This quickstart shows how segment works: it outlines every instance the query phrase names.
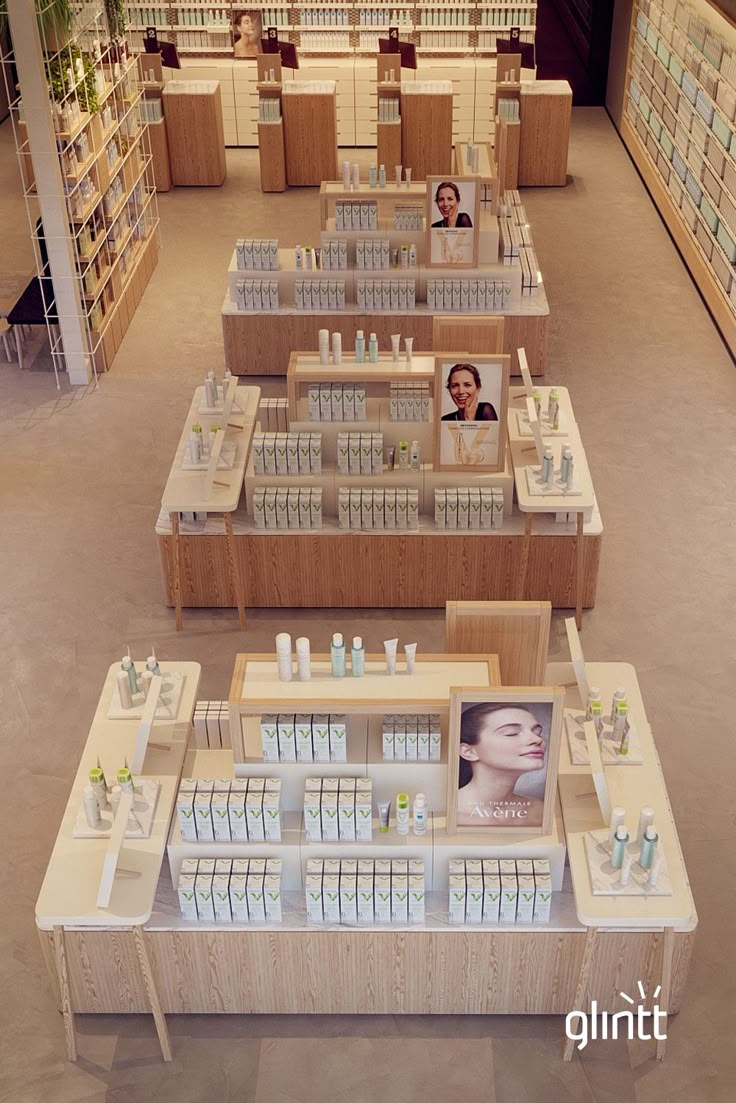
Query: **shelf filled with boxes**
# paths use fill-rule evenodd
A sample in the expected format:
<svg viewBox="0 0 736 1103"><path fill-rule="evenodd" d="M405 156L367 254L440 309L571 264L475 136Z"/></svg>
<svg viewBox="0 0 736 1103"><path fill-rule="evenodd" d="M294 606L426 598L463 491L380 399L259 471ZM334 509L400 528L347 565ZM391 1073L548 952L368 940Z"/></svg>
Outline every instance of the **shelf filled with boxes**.
<svg viewBox="0 0 736 1103"><path fill-rule="evenodd" d="M705 13L685 3L642 1L634 5L629 46L624 116L621 124L622 134L731 349L736 348L736 160L736 37L731 27L714 11Z"/></svg>

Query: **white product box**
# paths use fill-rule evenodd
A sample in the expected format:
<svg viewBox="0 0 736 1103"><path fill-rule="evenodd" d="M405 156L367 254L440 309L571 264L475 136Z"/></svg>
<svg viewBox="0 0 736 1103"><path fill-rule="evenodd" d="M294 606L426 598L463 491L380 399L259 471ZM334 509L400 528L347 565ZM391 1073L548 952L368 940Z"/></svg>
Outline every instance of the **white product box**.
<svg viewBox="0 0 736 1103"><path fill-rule="evenodd" d="M323 922L322 889L322 873L308 874L305 879L305 892L307 915L308 922L315 922L319 923Z"/></svg>
<svg viewBox="0 0 736 1103"><path fill-rule="evenodd" d="M461 874L451 874L449 880L449 905L448 918L450 923L461 924L465 923L466 899L466 880L464 872Z"/></svg>
<svg viewBox="0 0 736 1103"><path fill-rule="evenodd" d="M482 923L495 924L499 922L499 913L501 889L501 883L500 878L496 875L487 875L484 870L483 883L484 889Z"/></svg>
<svg viewBox="0 0 736 1103"><path fill-rule="evenodd" d="M355 488L351 488L349 496L350 510L350 528L353 530L359 530L361 527L361 492Z"/></svg>
<svg viewBox="0 0 736 1103"><path fill-rule="evenodd" d="M353 925L357 925L357 877L354 871L345 872L343 869L340 876L340 919L341 923Z"/></svg>
<svg viewBox="0 0 736 1103"><path fill-rule="evenodd" d="M303 530L307 530L311 528L311 490L302 487L299 491L299 528Z"/></svg>
<svg viewBox="0 0 736 1103"><path fill-rule="evenodd" d="M492 498L493 511L492 528L499 529L503 528L504 508L504 503L503 494L499 488L494 488Z"/></svg>
<svg viewBox="0 0 736 1103"><path fill-rule="evenodd" d="M515 873L513 876L501 874L501 892L499 912L499 922L505 922L512 923L516 922L517 903L518 893L518 883Z"/></svg>
<svg viewBox="0 0 736 1103"><path fill-rule="evenodd" d="M265 488L256 488L253 497L253 508L254 524L257 529L265 529L266 525L265 510Z"/></svg>
<svg viewBox="0 0 736 1103"><path fill-rule="evenodd" d="M392 761L394 758L394 719L392 715L385 715L383 719L382 738L382 756L384 761Z"/></svg>
<svg viewBox="0 0 736 1103"><path fill-rule="evenodd" d="M212 793L205 790L200 790L199 785L194 800L194 813L197 836L198 841L213 841L214 835L212 822L211 805Z"/></svg>
<svg viewBox="0 0 736 1103"><path fill-rule="evenodd" d="M213 834L215 841L231 841L231 836L229 820L228 799L228 793L216 792L212 794L211 807Z"/></svg>
<svg viewBox="0 0 736 1103"><path fill-rule="evenodd" d="M535 870L535 897L533 915L533 922L547 923L550 919L550 915L552 895L552 885L551 878L547 875L537 874Z"/></svg>
<svg viewBox="0 0 736 1103"><path fill-rule="evenodd" d="M269 923L282 923L282 907L281 884L280 876L276 875L271 875L267 873L264 878L264 898L265 920Z"/></svg>
<svg viewBox="0 0 736 1103"><path fill-rule="evenodd" d="M305 783L303 813L305 836L308 842L320 841L322 837L321 818L321 778L307 778Z"/></svg>
<svg viewBox="0 0 736 1103"><path fill-rule="evenodd" d="M441 755L441 727L439 715L430 715L430 761L440 761Z"/></svg>
<svg viewBox="0 0 736 1103"><path fill-rule="evenodd" d="M480 525L481 529L487 530L493 528L493 499L492 488L481 488L481 512Z"/></svg>
<svg viewBox="0 0 736 1103"><path fill-rule="evenodd" d="M215 917L212 890L212 874L199 872L195 879L195 893L197 908L197 915L200 922L214 922Z"/></svg>
<svg viewBox="0 0 736 1103"><path fill-rule="evenodd" d="M265 923L264 878L263 872L253 872L253 862L251 862L246 885L249 919L250 923Z"/></svg>
<svg viewBox="0 0 736 1103"><path fill-rule="evenodd" d="M408 922L411 924L423 923L425 919L425 881L423 875L412 875L410 874L408 878Z"/></svg>
<svg viewBox="0 0 736 1103"><path fill-rule="evenodd" d="M249 841L259 841L264 839L263 810L263 779L250 778L245 802L247 830Z"/></svg>
<svg viewBox="0 0 736 1103"><path fill-rule="evenodd" d="M195 889L196 875L192 874L180 874L177 886L181 917L185 920L190 921L195 921L198 919L196 895Z"/></svg>
<svg viewBox="0 0 736 1103"><path fill-rule="evenodd" d="M350 456L349 452L350 436L349 432L341 432L337 434L336 457L336 464L338 473L346 476L349 472Z"/></svg>
<svg viewBox="0 0 736 1103"><path fill-rule="evenodd" d="M287 447L288 435L285 433L277 433L274 446L276 471L277 474L288 474Z"/></svg>
<svg viewBox="0 0 736 1103"><path fill-rule="evenodd" d="M232 918L230 900L230 886L229 888L230 876L228 872L224 874L217 874L213 877L212 884L212 891L214 914L216 922L232 922Z"/></svg>
<svg viewBox="0 0 736 1103"><path fill-rule="evenodd" d="M396 516L396 495L397 491L393 488L385 488L384 493L384 529L394 529L397 527Z"/></svg>
<svg viewBox="0 0 736 1103"><path fill-rule="evenodd" d="M180 869L180 875L189 875L194 876L198 872L199 858L183 858Z"/></svg>
<svg viewBox="0 0 736 1103"><path fill-rule="evenodd" d="M312 718L310 714L296 714L294 720L295 739L296 751L296 761L301 762L310 762L314 760L313 756L312 739Z"/></svg>
<svg viewBox="0 0 736 1103"><path fill-rule="evenodd" d="M312 715L312 738L314 762L323 763L330 762L329 716L324 715Z"/></svg>
<svg viewBox="0 0 736 1103"><path fill-rule="evenodd" d="M404 924L408 922L408 875L405 873L395 874L392 869L391 882L391 923L397 923Z"/></svg>
<svg viewBox="0 0 736 1103"><path fill-rule="evenodd" d="M299 439L298 434L287 434L286 445L286 452L287 472L290 474L299 474Z"/></svg>
<svg viewBox="0 0 736 1103"><path fill-rule="evenodd" d="M407 742L406 727L406 718L402 715L396 715L394 718L394 760L399 761L406 761L406 746Z"/></svg>
<svg viewBox="0 0 736 1103"><path fill-rule="evenodd" d="M294 714L278 714L278 744L280 761L285 762L293 762L297 761L294 722Z"/></svg>
<svg viewBox="0 0 736 1103"><path fill-rule="evenodd" d="M355 384L353 391L354 408L355 416L355 421L362 421L366 420L366 390L364 384Z"/></svg>
<svg viewBox="0 0 736 1103"><path fill-rule="evenodd" d="M299 473L304 474L310 473L311 468L310 463L310 443L312 434L304 432L297 434L298 465Z"/></svg>
<svg viewBox="0 0 736 1103"><path fill-rule="evenodd" d="M355 833L356 841L364 842L368 842L372 841L372 792L370 788L366 791L356 790L355 799Z"/></svg>
<svg viewBox="0 0 736 1103"><path fill-rule="evenodd" d="M309 421L321 421L320 389L320 384L316 383L313 383L308 386Z"/></svg>
<svg viewBox="0 0 736 1103"><path fill-rule="evenodd" d="M516 861L513 859L499 859L499 872L501 876L516 876Z"/></svg>
<svg viewBox="0 0 736 1103"><path fill-rule="evenodd" d="M276 528L285 530L289 528L288 519L288 488L279 488L276 492Z"/></svg>
<svg viewBox="0 0 736 1103"><path fill-rule="evenodd" d="M330 383L319 384L319 421L332 421L331 412L332 408L331 387Z"/></svg>
<svg viewBox="0 0 736 1103"><path fill-rule="evenodd" d="M434 517L436 527L444 529L446 525L446 492L443 488L435 491L435 513Z"/></svg>
<svg viewBox="0 0 736 1103"><path fill-rule="evenodd" d="M287 502L288 528L291 530L298 530L300 526L299 509L299 502L300 490L295 487L290 487L287 492Z"/></svg>
<svg viewBox="0 0 736 1103"><path fill-rule="evenodd" d="M232 841L247 841L247 826L245 810L245 791L239 788L232 788L227 802L230 837Z"/></svg>
<svg viewBox="0 0 736 1103"><path fill-rule="evenodd" d="M361 473L360 468L361 455L360 444L360 433L348 433L348 474L357 475Z"/></svg>
<svg viewBox="0 0 736 1103"><path fill-rule="evenodd" d="M280 801L280 792L263 792L262 810L263 826L265 841L273 842L277 842L281 841L281 824Z"/></svg>
<svg viewBox="0 0 736 1103"><path fill-rule="evenodd" d="M395 490L396 500L396 514L395 527L404 531L407 527L408 511L408 497L406 489L400 488Z"/></svg>
<svg viewBox="0 0 736 1103"><path fill-rule="evenodd" d="M458 504L457 513L457 529L467 529L469 526L469 488L457 488L457 495Z"/></svg>
<svg viewBox="0 0 736 1103"><path fill-rule="evenodd" d="M325 791L324 786L321 796L321 814L322 836L323 841L337 842L339 838L338 801L338 795L336 791Z"/></svg>
<svg viewBox="0 0 736 1103"><path fill-rule="evenodd" d="M534 863L532 859L516 859L516 871L518 877L525 876L533 876L534 870Z"/></svg>
<svg viewBox="0 0 736 1103"><path fill-rule="evenodd" d="M369 925L374 923L374 880L373 873L359 873L357 877L357 923L361 925Z"/></svg>
<svg viewBox="0 0 736 1103"><path fill-rule="evenodd" d="M390 874L378 873L377 868L374 877L374 918L376 923L387 924L391 922L391 904L392 896L391 883L392 879Z"/></svg>
<svg viewBox="0 0 736 1103"><path fill-rule="evenodd" d="M322 492L321 488L312 488L310 494L310 527L313 529L321 529L322 525Z"/></svg>
<svg viewBox="0 0 736 1103"><path fill-rule="evenodd" d="M249 919L247 899L247 873L235 873L234 870L230 877L230 905L232 918L233 922L240 923L247 923Z"/></svg>
<svg viewBox="0 0 736 1103"><path fill-rule="evenodd" d="M517 879L518 881L518 891L516 923L531 923L533 919L535 895L535 882L533 876L519 875Z"/></svg>
<svg viewBox="0 0 736 1103"><path fill-rule="evenodd" d="M370 489L365 489L361 491L361 528L364 530L369 530L373 528L373 491Z"/></svg>
<svg viewBox="0 0 736 1103"><path fill-rule="evenodd" d="M341 488L338 493L338 518L339 528L343 530L350 530L350 493L348 488Z"/></svg>
<svg viewBox="0 0 736 1103"><path fill-rule="evenodd" d="M330 419L333 421L343 421L343 409L342 398L343 388L341 383L332 383L330 390Z"/></svg>
<svg viewBox="0 0 736 1103"><path fill-rule="evenodd" d="M467 862L466 864L466 912L465 919L466 923L480 924L482 919L484 889L482 876L478 874L469 874L467 870Z"/></svg>
<svg viewBox="0 0 736 1103"><path fill-rule="evenodd" d="M405 717L406 731L406 751L405 755L407 761L416 761L418 758L418 742L417 719L416 714L410 714Z"/></svg>
<svg viewBox="0 0 736 1103"><path fill-rule="evenodd" d="M338 798L338 832L340 841L355 841L356 834L355 827L355 791L343 791L342 786Z"/></svg>
<svg viewBox="0 0 736 1103"><path fill-rule="evenodd" d="M330 761L334 762L343 763L347 761L347 723L345 715L335 714L329 714L329 727Z"/></svg>
<svg viewBox="0 0 736 1103"><path fill-rule="evenodd" d="M480 489L472 487L469 491L469 511L468 528L478 530L481 526L481 496Z"/></svg>
<svg viewBox="0 0 736 1103"><path fill-rule="evenodd" d="M324 922L339 924L340 920L340 894L339 890L340 878L338 874L324 874L322 880L322 903Z"/></svg>
<svg viewBox="0 0 736 1103"><path fill-rule="evenodd" d="M446 528L455 530L458 526L458 491L454 488L448 488L446 491Z"/></svg>
<svg viewBox="0 0 736 1103"><path fill-rule="evenodd" d="M272 488L267 488L264 498L264 507L265 525L266 529L275 529L277 525L276 490Z"/></svg>
<svg viewBox="0 0 736 1103"><path fill-rule="evenodd" d="M383 433L373 433L371 436L371 473L375 475L380 475L383 471L383 455L384 451L383 442Z"/></svg>
<svg viewBox="0 0 736 1103"><path fill-rule="evenodd" d="M279 762L279 756L277 715L273 714L263 714L261 717L261 723L260 725L263 756L263 762Z"/></svg>
<svg viewBox="0 0 736 1103"><path fill-rule="evenodd" d="M263 466L265 474L276 474L276 442L274 433L268 433L264 435L263 444Z"/></svg>
<svg viewBox="0 0 736 1103"><path fill-rule="evenodd" d="M190 792L182 792L180 788L177 797L177 815L179 827L182 839L185 841L193 842L197 840L196 824L194 810L194 794Z"/></svg>

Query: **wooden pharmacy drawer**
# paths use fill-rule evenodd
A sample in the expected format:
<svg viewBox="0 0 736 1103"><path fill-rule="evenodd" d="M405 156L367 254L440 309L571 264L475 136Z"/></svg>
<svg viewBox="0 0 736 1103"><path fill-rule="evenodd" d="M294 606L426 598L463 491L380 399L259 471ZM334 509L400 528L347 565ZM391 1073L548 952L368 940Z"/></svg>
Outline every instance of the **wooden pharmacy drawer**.
<svg viewBox="0 0 736 1103"><path fill-rule="evenodd" d="M729 262L717 245L714 245L711 261L712 266L718 280L727 295L730 290L733 276L733 269Z"/></svg>
<svg viewBox="0 0 736 1103"><path fill-rule="evenodd" d="M721 182L719 177L717 177L710 167L706 164L703 168L703 173L702 177L704 188L714 202L716 207L719 207L722 191Z"/></svg>
<svg viewBox="0 0 736 1103"><path fill-rule="evenodd" d="M714 247L714 240L710 231L706 224L698 217L696 222L695 231L695 235L698 242L709 260L711 259Z"/></svg>

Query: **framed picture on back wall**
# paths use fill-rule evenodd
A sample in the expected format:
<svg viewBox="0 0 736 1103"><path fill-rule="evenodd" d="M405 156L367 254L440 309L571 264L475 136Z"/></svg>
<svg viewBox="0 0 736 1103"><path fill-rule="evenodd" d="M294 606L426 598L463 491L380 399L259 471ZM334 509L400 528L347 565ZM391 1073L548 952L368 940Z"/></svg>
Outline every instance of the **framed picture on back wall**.
<svg viewBox="0 0 736 1103"><path fill-rule="evenodd" d="M258 10L233 9L232 14L233 54L234 58L255 58L263 51L261 42L263 27L262 11Z"/></svg>

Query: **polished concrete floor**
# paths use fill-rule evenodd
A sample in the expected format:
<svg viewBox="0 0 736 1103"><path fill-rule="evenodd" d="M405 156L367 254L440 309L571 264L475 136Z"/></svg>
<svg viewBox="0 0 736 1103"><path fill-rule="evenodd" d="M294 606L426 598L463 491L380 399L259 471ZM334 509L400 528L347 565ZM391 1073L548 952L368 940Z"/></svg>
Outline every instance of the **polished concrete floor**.
<svg viewBox="0 0 736 1103"><path fill-rule="evenodd" d="M267 649L278 629L305 630L319 647L335 626L361 631L372 648L395 626L426 649L442 646L441 612L253 612L243 636L232 612L186 612L184 633L175 636L171 611L164 608L153 529L166 475L194 384L223 362L219 314L234 237L277 234L283 245L318 239L318 205L314 191L261 196L255 152L229 151L229 178L222 190L177 190L160 197L163 249L160 263L115 363L98 388L57 392L41 351L24 374L0 360L0 573L0 691L5 861L0 865L2 1017L0 1036L0 1099L5 1103L200 1102L320 1103L448 1103L564 1103L731 1103L736 1085L736 1051L730 1042L736 973L730 942L736 900L733 837L736 560L733 517L736 504L736 371L606 115L596 108L575 110L567 189L524 192L553 313L548 379L570 386L606 526L597 608L585 615L583 642L590 659L630 661L636 666L663 765L699 912L700 934L682 1012L672 1021L666 1062L656 1064L650 1043L597 1042L569 1066L559 1062L562 1021L554 1018L438 1018L174 1017L170 1023L176 1061L163 1065L150 1017L79 1017L79 1064L65 1063L61 1020L50 996L34 930L34 904L106 668L128 643L139 655L153 641L162 656L202 662L202 697L226 696L234 654L243 649ZM0 269L26 271L31 263L7 124L0 131ZM555 615L553 656L565 656L561 615Z"/></svg>

